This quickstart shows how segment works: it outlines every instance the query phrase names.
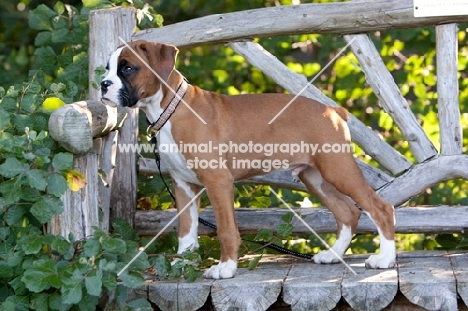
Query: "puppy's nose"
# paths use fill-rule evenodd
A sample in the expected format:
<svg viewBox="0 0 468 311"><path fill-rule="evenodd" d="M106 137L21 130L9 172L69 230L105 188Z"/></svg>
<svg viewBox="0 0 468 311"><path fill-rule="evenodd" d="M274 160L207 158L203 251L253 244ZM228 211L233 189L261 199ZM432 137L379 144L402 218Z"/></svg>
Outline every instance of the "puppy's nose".
<svg viewBox="0 0 468 311"><path fill-rule="evenodd" d="M112 85L113 83L113 82L109 80L105 80L101 82L101 92L103 96L108 91L108 87Z"/></svg>

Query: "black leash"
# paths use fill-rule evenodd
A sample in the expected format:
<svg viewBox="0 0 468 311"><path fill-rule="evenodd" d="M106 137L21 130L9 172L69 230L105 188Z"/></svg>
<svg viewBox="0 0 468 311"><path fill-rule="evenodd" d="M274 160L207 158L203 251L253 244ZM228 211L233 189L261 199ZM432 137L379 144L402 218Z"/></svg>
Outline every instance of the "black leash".
<svg viewBox="0 0 468 311"><path fill-rule="evenodd" d="M242 238L243 241L261 245L267 248L275 250L281 253L291 255L295 257L311 260L313 259L313 255L305 254L293 251L288 249L269 242L251 240ZM161 171L161 167L160 156L157 148L158 144L157 138L158 132L151 135L151 143L154 144L154 152L156 164L159 171L159 175L175 204L175 197L171 191L163 176ZM214 224L198 216L199 223L214 230L217 230L217 226ZM150 124L152 123L147 120ZM150 126L148 129L152 128Z"/></svg>

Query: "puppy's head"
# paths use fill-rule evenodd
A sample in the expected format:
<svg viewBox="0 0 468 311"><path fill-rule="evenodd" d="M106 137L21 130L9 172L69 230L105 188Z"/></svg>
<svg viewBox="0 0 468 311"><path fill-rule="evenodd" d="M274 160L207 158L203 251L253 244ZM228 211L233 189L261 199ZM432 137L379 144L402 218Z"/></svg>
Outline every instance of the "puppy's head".
<svg viewBox="0 0 468 311"><path fill-rule="evenodd" d="M101 84L101 100L106 104L114 106L124 106L131 107L136 105L140 100L148 98L156 94L160 89L162 83L160 79L167 81L171 73L174 69L175 62L178 50L175 46L154 42L141 41L135 41L119 47L111 55L106 68L107 72L105 77Z"/></svg>

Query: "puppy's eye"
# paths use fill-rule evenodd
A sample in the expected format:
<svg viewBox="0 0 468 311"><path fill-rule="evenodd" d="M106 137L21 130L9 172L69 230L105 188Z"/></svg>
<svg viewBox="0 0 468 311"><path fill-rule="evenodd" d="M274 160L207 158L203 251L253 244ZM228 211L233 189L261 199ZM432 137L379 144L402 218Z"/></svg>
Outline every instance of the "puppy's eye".
<svg viewBox="0 0 468 311"><path fill-rule="evenodd" d="M132 73L135 69L135 68L128 66L124 66L122 69L122 73L127 74L128 74Z"/></svg>

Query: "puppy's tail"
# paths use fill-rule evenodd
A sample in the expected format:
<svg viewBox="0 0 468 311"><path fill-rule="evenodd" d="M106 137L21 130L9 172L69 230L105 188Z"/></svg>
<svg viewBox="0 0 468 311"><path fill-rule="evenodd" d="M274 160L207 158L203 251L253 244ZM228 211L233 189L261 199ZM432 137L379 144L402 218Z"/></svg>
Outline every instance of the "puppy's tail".
<svg viewBox="0 0 468 311"><path fill-rule="evenodd" d="M334 107L334 108L336 112L344 121L348 121L349 115L349 113L347 109L340 107Z"/></svg>

